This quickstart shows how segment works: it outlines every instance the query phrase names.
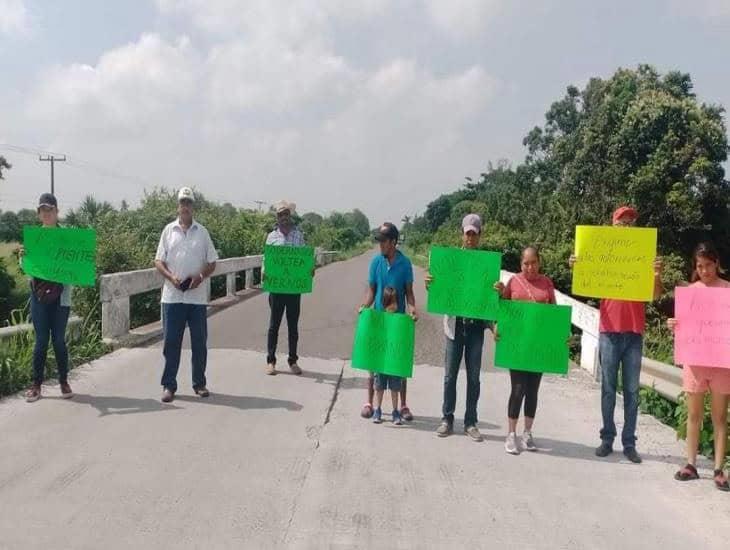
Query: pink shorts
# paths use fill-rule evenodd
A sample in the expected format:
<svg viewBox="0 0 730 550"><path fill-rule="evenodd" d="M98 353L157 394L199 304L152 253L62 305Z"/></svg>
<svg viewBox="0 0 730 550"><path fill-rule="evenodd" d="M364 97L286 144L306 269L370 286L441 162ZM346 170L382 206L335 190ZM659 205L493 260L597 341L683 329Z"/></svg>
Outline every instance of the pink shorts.
<svg viewBox="0 0 730 550"><path fill-rule="evenodd" d="M730 368L694 366L685 366L683 369L683 388L685 392L694 393L706 393L709 389L712 393L721 394L730 394Z"/></svg>

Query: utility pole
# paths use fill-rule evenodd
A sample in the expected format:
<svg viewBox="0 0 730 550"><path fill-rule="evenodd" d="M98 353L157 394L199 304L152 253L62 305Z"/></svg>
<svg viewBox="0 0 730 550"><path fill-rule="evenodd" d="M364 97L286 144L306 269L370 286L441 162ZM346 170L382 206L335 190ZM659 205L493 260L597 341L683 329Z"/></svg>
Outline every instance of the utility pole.
<svg viewBox="0 0 730 550"><path fill-rule="evenodd" d="M55 162L61 162L66 161L66 156L64 155L61 157L57 157L53 155L49 155L45 157L39 155L39 161L45 161L50 162L51 170L51 194L55 194L54 171L54 166Z"/></svg>
<svg viewBox="0 0 730 550"><path fill-rule="evenodd" d="M266 202L264 201L257 200L252 202L258 205L258 211L261 212L262 210L262 205L266 204Z"/></svg>

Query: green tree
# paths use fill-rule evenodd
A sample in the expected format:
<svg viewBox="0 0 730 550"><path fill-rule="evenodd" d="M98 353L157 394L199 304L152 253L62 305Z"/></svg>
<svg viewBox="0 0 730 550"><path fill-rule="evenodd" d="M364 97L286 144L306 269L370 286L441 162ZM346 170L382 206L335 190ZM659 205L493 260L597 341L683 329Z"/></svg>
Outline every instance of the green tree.
<svg viewBox="0 0 730 550"><path fill-rule="evenodd" d="M8 163L4 156L0 156L0 179L4 179L3 172L3 170L8 170L12 168L12 165Z"/></svg>
<svg viewBox="0 0 730 550"><path fill-rule="evenodd" d="M674 71L662 76L651 66L641 65L636 70L620 69L609 80L591 79L583 91L569 86L565 97L553 104L546 115L546 125L535 129L524 139L528 149L528 163L541 166L557 191L566 227L580 223L605 223L616 204L630 203L639 209L641 224L660 228L660 249L687 256L699 239L712 238L722 248L725 259L730 253L730 213L728 209L729 183L724 178L723 162L727 159L728 145L722 107L700 103L692 92L693 86L690 75Z"/></svg>

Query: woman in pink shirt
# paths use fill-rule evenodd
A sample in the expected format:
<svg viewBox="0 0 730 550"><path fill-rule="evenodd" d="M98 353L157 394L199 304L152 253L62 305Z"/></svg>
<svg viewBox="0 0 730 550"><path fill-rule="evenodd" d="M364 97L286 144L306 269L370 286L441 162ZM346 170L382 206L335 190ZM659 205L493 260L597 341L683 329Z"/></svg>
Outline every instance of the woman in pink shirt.
<svg viewBox="0 0 730 550"><path fill-rule="evenodd" d="M687 422L687 464L675 474L675 479L681 481L695 480L699 478L696 466L700 427L704 414L704 394L709 390L711 394L711 411L714 440L714 481L717 488L723 491L730 491L730 485L723 470L727 441L727 425L728 397L730 393L730 368L684 365L683 370L683 389L687 396L688 417ZM693 261L692 286L697 287L730 288L730 283L719 276L723 272L719 262L719 254L712 243L702 243L694 250ZM675 330L678 324L677 319L671 318L666 321L670 329Z"/></svg>
<svg viewBox="0 0 730 550"><path fill-rule="evenodd" d="M532 428L537 406L538 394L542 373L529 372L516 370L510 370L511 384L511 392L508 403L508 418L509 430L505 443L505 451L510 454L519 454L522 450L537 451L532 435ZM523 250L521 260L521 272L513 276L506 286L500 282L495 283L495 289L499 291L502 298L542 303L555 304L555 292L554 285L550 278L540 273L540 256L538 250L534 247L528 247ZM519 443L516 436L517 424L524 400L524 432Z"/></svg>

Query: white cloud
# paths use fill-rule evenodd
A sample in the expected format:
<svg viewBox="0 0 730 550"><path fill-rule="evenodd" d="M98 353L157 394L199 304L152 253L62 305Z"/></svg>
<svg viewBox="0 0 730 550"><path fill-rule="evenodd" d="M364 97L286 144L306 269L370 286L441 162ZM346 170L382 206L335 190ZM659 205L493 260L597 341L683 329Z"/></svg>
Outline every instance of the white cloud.
<svg viewBox="0 0 730 550"><path fill-rule="evenodd" d="M177 110L183 102L192 98L196 87L196 56L187 38L183 37L171 44L155 34L144 34L138 41L109 51L102 55L95 66L76 64L55 67L42 76L29 100L28 111L33 119L54 124L64 123L81 133L92 132L102 133L125 132L136 134L179 114Z"/></svg>
<svg viewBox="0 0 730 550"><path fill-rule="evenodd" d="M354 75L344 59L316 43L306 43L296 48L275 40L262 40L252 41L234 40L213 48L208 58L209 81L208 92L214 111L261 109L277 113L291 111L316 100L321 102L342 95L351 82Z"/></svg>
<svg viewBox="0 0 730 550"><path fill-rule="evenodd" d="M256 199L273 201L285 195L297 200L304 211L361 207L371 215L390 217L423 204L443 190L438 185L466 172L477 162L483 163L473 127L488 108L501 83L478 64L438 74L416 55L400 56L397 51L363 66L337 49L334 30L339 23L388 15L385 2L296 1L289 3L255 1L246 3L248 17L233 10L229 19L224 16L234 3L226 0L158 0L163 17L184 17L207 32L193 42L185 36L171 40L154 33L143 34L137 41L107 51L94 65L70 64L43 70L28 98L25 115L36 132L48 140L44 146L129 174L130 167L147 181L170 186L197 184L207 195L245 204ZM141 186L113 185L103 197L117 201L141 196ZM68 202L79 200L96 181L80 173L75 196L67 197ZM377 40L377 28L366 31Z"/></svg>
<svg viewBox="0 0 730 550"><path fill-rule="evenodd" d="M685 16L696 17L703 19L710 20L717 18L721 18L730 17L730 1L726 0L695 0L691 2L684 0L672 0L671 7L675 12Z"/></svg>
<svg viewBox="0 0 730 550"><path fill-rule="evenodd" d="M454 36L472 35L484 31L491 21L503 12L508 2L504 0L425 0L428 13L436 25Z"/></svg>
<svg viewBox="0 0 730 550"><path fill-rule="evenodd" d="M30 16L24 0L0 0L0 36L4 34L11 35L24 35L30 30Z"/></svg>
<svg viewBox="0 0 730 550"><path fill-rule="evenodd" d="M388 0L248 0L244 2L237 0L156 0L162 14L187 16L196 27L212 33L235 33L242 32L297 39L305 38L322 31L333 21L351 21L365 19L382 14L388 6Z"/></svg>

